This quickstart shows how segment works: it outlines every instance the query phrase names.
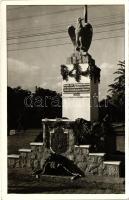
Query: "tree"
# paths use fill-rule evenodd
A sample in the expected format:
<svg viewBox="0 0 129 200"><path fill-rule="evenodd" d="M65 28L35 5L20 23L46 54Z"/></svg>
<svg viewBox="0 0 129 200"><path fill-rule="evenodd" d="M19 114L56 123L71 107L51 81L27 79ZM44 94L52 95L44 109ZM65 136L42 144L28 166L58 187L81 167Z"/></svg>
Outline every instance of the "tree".
<svg viewBox="0 0 129 200"><path fill-rule="evenodd" d="M115 73L113 74L117 74L117 76L114 80L114 83L109 85L110 89L107 91L111 93L109 94L111 95L107 96L107 98L109 101L109 103L113 104L119 111L120 116L120 120L123 121L124 121L125 115L125 61L119 61L118 65L119 67Z"/></svg>
<svg viewBox="0 0 129 200"><path fill-rule="evenodd" d="M33 94L32 92L28 90L23 90L20 86L15 88L8 87L7 90L8 110L8 133L10 129L24 130L28 128L41 128L42 124L41 122L42 118L58 118L62 117L62 100L61 95L56 92L57 91L52 91L48 89L44 89L36 86L36 90Z"/></svg>
<svg viewBox="0 0 129 200"><path fill-rule="evenodd" d="M26 96L30 95L31 92L28 90L24 90L19 86L15 88L7 87L7 104L8 120L8 132L11 129L23 129L24 124L23 124L25 112L24 100L26 97Z"/></svg>

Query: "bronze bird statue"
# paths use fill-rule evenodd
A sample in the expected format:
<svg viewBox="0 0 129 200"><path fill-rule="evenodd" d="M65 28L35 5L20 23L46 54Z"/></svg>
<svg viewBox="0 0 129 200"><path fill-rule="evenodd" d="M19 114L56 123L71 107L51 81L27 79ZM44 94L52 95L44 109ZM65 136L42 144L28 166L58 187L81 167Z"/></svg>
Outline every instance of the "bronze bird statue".
<svg viewBox="0 0 129 200"><path fill-rule="evenodd" d="M84 18L80 18L80 17L78 18L76 28L72 25L68 27L68 33L74 46L78 52L79 51L82 50L84 52L88 52L89 48L91 44L93 32L93 29L90 23L87 22L87 7L85 7L85 11ZM83 26L83 22L84 20L84 24Z"/></svg>

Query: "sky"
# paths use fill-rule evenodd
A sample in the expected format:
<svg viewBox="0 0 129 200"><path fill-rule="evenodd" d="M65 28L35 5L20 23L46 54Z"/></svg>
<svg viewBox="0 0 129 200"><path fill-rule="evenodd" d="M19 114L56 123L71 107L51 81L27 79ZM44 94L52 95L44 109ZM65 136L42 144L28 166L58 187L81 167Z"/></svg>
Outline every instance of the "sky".
<svg viewBox="0 0 129 200"><path fill-rule="evenodd" d="M41 87L61 92L62 79L60 73L60 66L66 63L67 58L73 53L73 46L68 34L67 31L69 25L76 25L77 17L83 17L83 11L84 7L83 5L75 6L36 6L16 6L12 5L7 7L7 30L8 52L7 56L8 66L8 86L15 87L20 86L24 89L35 90L35 86ZM101 70L101 76L99 88L99 98L100 100L106 97L109 84L113 83L115 76L113 73L117 70L119 60L123 61L124 59L124 6L118 5L88 5L88 22L92 24L93 30L93 37L90 49L89 50L90 55L95 59L96 64Z"/></svg>

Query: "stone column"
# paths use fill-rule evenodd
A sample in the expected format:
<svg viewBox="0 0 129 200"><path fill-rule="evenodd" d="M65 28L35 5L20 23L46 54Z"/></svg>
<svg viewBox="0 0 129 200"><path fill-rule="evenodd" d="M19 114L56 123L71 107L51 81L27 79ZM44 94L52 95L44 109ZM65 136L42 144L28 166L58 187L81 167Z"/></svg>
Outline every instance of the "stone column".
<svg viewBox="0 0 129 200"><path fill-rule="evenodd" d="M79 53L74 53L72 56L67 59L67 64L65 65L61 65L61 72L63 80L62 81L62 113L63 117L66 117L70 119L70 120L74 120L78 118L83 118L89 121L97 121L98 119L98 86L100 75L100 70L95 64L95 62L89 54L83 55L84 54L77 52Z"/></svg>

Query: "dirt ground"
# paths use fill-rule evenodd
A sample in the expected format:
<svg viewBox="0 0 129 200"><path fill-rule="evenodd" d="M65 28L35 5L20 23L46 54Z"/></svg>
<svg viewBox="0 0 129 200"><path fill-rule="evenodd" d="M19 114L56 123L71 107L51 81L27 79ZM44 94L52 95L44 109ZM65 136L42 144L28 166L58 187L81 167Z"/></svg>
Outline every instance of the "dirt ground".
<svg viewBox="0 0 129 200"><path fill-rule="evenodd" d="M31 175L31 171L26 169L9 169L8 174L8 193L33 194L31 193L44 194L123 194L124 192L124 188L123 179L122 182L117 184L114 182L107 180L107 182L103 183L102 183L100 179L96 180L98 179L92 177L90 181L90 177L86 177L78 179L71 181L71 177L61 177L47 176L43 176L38 179L35 177Z"/></svg>

